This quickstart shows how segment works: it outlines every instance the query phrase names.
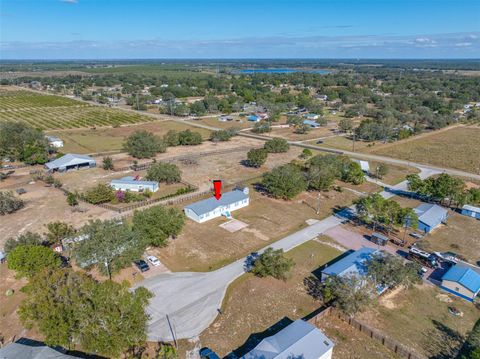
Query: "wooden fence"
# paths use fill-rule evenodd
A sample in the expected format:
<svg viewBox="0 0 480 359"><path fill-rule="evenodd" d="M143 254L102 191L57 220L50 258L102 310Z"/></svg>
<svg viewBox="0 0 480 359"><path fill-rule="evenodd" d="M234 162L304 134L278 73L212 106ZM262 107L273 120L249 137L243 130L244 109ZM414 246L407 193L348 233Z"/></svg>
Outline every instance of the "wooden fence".
<svg viewBox="0 0 480 359"><path fill-rule="evenodd" d="M356 319L348 316L338 311L333 307L330 306L308 318L309 322L317 326L321 321L324 318L328 316L333 316L342 320L355 329L361 332L380 343L387 348L398 355L400 358L413 359L426 359L426 357L420 355L404 345L380 332L379 330L375 329Z"/></svg>

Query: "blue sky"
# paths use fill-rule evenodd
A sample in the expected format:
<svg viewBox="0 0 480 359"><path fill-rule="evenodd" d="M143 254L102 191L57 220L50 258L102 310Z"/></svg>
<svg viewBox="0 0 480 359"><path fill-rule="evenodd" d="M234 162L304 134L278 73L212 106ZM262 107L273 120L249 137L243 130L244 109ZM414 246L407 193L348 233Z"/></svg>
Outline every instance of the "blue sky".
<svg viewBox="0 0 480 359"><path fill-rule="evenodd" d="M284 0L109 0L0 0L0 59L13 59L193 58L480 58L480 0Z"/></svg>

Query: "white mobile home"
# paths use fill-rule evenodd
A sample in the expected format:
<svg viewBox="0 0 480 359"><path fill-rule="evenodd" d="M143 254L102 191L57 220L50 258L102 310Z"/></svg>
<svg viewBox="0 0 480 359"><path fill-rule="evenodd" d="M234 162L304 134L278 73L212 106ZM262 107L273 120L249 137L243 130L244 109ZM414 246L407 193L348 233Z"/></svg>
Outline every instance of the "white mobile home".
<svg viewBox="0 0 480 359"><path fill-rule="evenodd" d="M184 211L187 217L199 223L201 223L222 216L231 217L230 213L235 210L245 207L249 205L249 193L248 188L236 189L232 191L224 193L219 200L213 197L185 206Z"/></svg>
<svg viewBox="0 0 480 359"><path fill-rule="evenodd" d="M115 179L110 182L110 187L115 190L126 191L139 192L143 192L147 190L154 192L158 191L159 187L159 183L155 181L146 181L138 180L132 176L128 176L119 179Z"/></svg>
<svg viewBox="0 0 480 359"><path fill-rule="evenodd" d="M57 148L60 148L64 146L64 142L60 138L52 136L46 136L47 139L50 146Z"/></svg>

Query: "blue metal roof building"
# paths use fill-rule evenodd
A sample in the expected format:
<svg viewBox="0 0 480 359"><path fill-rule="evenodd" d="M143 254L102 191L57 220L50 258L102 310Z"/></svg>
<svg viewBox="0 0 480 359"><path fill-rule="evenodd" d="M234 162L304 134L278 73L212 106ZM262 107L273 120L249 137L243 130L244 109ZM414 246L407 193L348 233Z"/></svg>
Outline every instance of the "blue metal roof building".
<svg viewBox="0 0 480 359"><path fill-rule="evenodd" d="M459 262L453 266L443 275L442 279L441 288L468 301L473 301L480 291L480 267L477 267L464 262Z"/></svg>
<svg viewBox="0 0 480 359"><path fill-rule="evenodd" d="M299 319L289 325L276 334L264 339L252 350L240 359L284 359L291 358L314 359L330 359L332 355L334 344L323 332L309 323Z"/></svg>
<svg viewBox="0 0 480 359"><path fill-rule="evenodd" d="M50 171L58 171L62 172L67 171L71 169L90 168L96 166L96 161L91 157L86 155L74 154L69 153L59 158L49 162L44 165Z"/></svg>
<svg viewBox="0 0 480 359"><path fill-rule="evenodd" d="M418 216L419 220L418 229L427 233L434 229L442 223L447 221L448 215L448 211L440 206L433 204L423 203L413 210Z"/></svg>
<svg viewBox="0 0 480 359"><path fill-rule="evenodd" d="M328 266L322 270L322 281L326 280L330 276L334 275L341 276L353 273L358 274L362 276L365 275L367 270L366 265L366 261L371 258L373 254L379 252L379 250L372 248L366 247L362 247L362 248L354 252L339 260L330 266Z"/></svg>
<svg viewBox="0 0 480 359"><path fill-rule="evenodd" d="M193 203L184 207L184 211L186 216L200 223L223 215L230 218L230 212L249 205L249 193L248 188L236 189L232 191L221 194L223 195L217 200L214 196L207 199Z"/></svg>
<svg viewBox="0 0 480 359"><path fill-rule="evenodd" d="M461 214L467 216L472 217L478 219L480 219L480 207L477 207L470 205L467 204L462 207Z"/></svg>

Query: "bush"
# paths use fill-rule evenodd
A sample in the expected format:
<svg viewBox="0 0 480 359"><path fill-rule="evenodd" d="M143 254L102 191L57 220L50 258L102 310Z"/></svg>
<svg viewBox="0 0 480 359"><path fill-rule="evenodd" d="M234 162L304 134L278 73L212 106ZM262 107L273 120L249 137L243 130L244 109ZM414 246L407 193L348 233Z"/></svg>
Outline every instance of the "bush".
<svg viewBox="0 0 480 359"><path fill-rule="evenodd" d="M35 245L19 245L7 255L8 268L16 271L19 276L31 277L46 268L60 268L62 262L58 254L51 249L47 247Z"/></svg>
<svg viewBox="0 0 480 359"><path fill-rule="evenodd" d="M296 166L288 164L276 168L269 172L264 174L262 183L267 192L269 192L274 198L291 199L306 189L306 183L302 171Z"/></svg>
<svg viewBox="0 0 480 359"><path fill-rule="evenodd" d="M178 137L179 135L178 143L179 141L179 145L198 145L202 143L203 141L201 134L197 132L193 132L189 130L187 130L179 132Z"/></svg>
<svg viewBox="0 0 480 359"><path fill-rule="evenodd" d="M12 213L24 207L24 202L20 199L15 197L12 192L0 191L0 215L4 215Z"/></svg>
<svg viewBox="0 0 480 359"><path fill-rule="evenodd" d="M136 131L128 137L124 143L123 147L125 151L132 156L136 158L149 158L153 157L157 153L166 151L166 145L160 138L149 132L142 130L140 131Z"/></svg>
<svg viewBox="0 0 480 359"><path fill-rule="evenodd" d="M234 136L237 134L237 130L233 128L231 128L231 129L215 131L211 133L210 140L215 142L218 141L228 141Z"/></svg>
<svg viewBox="0 0 480 359"><path fill-rule="evenodd" d="M102 166L104 170L113 170L114 168L113 161L111 157L109 156L107 156L103 158L103 162Z"/></svg>
<svg viewBox="0 0 480 359"><path fill-rule="evenodd" d="M255 261L252 269L252 273L260 277L271 276L278 279L286 280L290 271L295 264L293 260L289 258L285 257L282 249L275 250L270 247L265 250Z"/></svg>
<svg viewBox="0 0 480 359"><path fill-rule="evenodd" d="M181 172L179 168L175 164L165 163L158 163L153 165L148 169L146 177L148 180L153 181L169 183L176 183L181 181Z"/></svg>
<svg viewBox="0 0 480 359"><path fill-rule="evenodd" d="M268 154L267 150L263 149L252 149L248 151L247 156L247 164L248 166L257 168L262 166L266 161L268 156Z"/></svg>
<svg viewBox="0 0 480 359"><path fill-rule="evenodd" d="M115 198L114 192L111 187L106 184L98 184L98 185L90 189L83 194L84 200L92 204L99 204L103 203L110 202Z"/></svg>
<svg viewBox="0 0 480 359"><path fill-rule="evenodd" d="M73 207L78 205L78 201L74 193L68 193L66 198L68 205Z"/></svg>
<svg viewBox="0 0 480 359"><path fill-rule="evenodd" d="M251 131L254 133L259 134L271 132L271 123L267 121L263 122L259 122L255 123L255 124Z"/></svg>
<svg viewBox="0 0 480 359"><path fill-rule="evenodd" d="M173 130L169 130L163 137L163 140L167 146L171 146L172 147L180 145L179 140L179 136L178 132Z"/></svg>
<svg viewBox="0 0 480 359"><path fill-rule="evenodd" d="M278 153L287 152L289 149L289 144L288 144L287 140L280 138L274 138L270 140L269 140L265 143L264 148L270 153Z"/></svg>
<svg viewBox="0 0 480 359"><path fill-rule="evenodd" d="M311 150L306 148L304 148L300 156L299 157L303 159L306 159L312 156L313 154Z"/></svg>

